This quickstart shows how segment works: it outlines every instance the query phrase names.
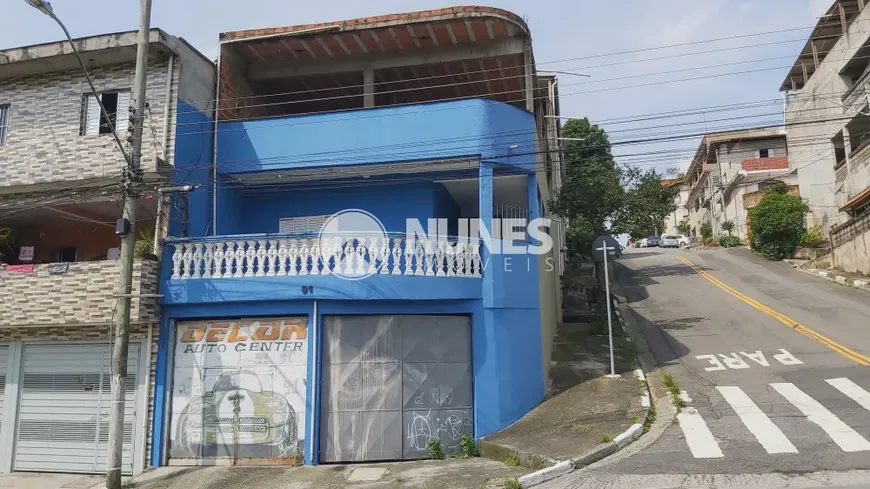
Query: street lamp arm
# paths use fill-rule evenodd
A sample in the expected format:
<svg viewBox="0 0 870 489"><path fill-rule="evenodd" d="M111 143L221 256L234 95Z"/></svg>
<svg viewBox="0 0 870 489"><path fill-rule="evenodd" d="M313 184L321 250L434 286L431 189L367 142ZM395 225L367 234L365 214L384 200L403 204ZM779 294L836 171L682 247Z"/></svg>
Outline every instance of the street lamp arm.
<svg viewBox="0 0 870 489"><path fill-rule="evenodd" d="M99 95L94 86L92 78L68 30L62 21L50 10L45 13L56 22L60 26L64 33L74 54L84 73L90 89L100 107L101 113L107 124L129 168L132 168L132 159L125 149L123 143L116 130L115 124L112 121ZM121 116L127 117L128 113Z"/></svg>

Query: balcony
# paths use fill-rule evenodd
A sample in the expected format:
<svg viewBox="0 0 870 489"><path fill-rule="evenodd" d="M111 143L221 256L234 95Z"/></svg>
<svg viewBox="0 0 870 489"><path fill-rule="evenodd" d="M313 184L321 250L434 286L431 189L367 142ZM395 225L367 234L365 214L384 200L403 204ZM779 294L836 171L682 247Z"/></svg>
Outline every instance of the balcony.
<svg viewBox="0 0 870 489"><path fill-rule="evenodd" d="M842 97L844 113L857 105L861 105L866 103L866 92L865 88L870 80L870 71L864 73Z"/></svg>
<svg viewBox="0 0 870 489"><path fill-rule="evenodd" d="M116 260L28 265L0 265L0 314L5 326L104 325L111 322L116 303L115 292L120 263ZM135 263L133 276L131 322L157 322L159 317L156 294L158 289L158 263L150 260L140 260Z"/></svg>
<svg viewBox="0 0 870 489"><path fill-rule="evenodd" d="M189 303L212 301L218 298L225 301L246 300L318 298L323 299L436 299L479 298L486 265L481 258L481 242L455 238L436 240L414 240L409 243L405 235L390 234L388 238L345 239L332 236L321 242L317 236L294 234L263 234L210 237L193 239L171 237L165 241L164 257L171 265L163 303Z"/></svg>
<svg viewBox="0 0 870 489"><path fill-rule="evenodd" d="M845 160L839 163L835 166L836 182L842 182L847 178L848 174L848 168L846 164Z"/></svg>

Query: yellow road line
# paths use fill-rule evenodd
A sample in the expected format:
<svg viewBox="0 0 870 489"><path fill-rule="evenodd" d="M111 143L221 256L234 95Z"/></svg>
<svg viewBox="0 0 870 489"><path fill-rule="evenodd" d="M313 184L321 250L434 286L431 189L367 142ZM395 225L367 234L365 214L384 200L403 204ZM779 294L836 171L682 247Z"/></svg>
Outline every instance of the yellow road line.
<svg viewBox="0 0 870 489"><path fill-rule="evenodd" d="M781 313L734 289L698 267L685 257L679 256L677 258L691 268L697 273L725 291L760 311L766 313L792 329L817 342L824 345L845 357L858 363L863 366L870 366L870 357L847 347L835 341Z"/></svg>

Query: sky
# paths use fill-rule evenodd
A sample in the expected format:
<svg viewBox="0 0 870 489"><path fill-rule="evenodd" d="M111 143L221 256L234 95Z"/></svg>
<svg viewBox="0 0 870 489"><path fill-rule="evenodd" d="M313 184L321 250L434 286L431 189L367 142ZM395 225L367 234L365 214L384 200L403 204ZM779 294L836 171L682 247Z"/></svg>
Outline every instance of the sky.
<svg viewBox="0 0 870 489"><path fill-rule="evenodd" d="M701 137L656 143L627 144L638 139L780 123L782 119L781 94L777 91L817 21L834 0L534 0L490 0L485 5L506 9L523 17L531 28L537 69L586 72L591 78L559 75L562 115L587 118L602 125L609 133L620 162L661 170L685 166ZM314 2L276 0L153 0L152 26L184 38L209 57L216 57L219 32L330 21L467 4L440 0L321 0ZM76 38L138 28L138 2L134 0L52 0L54 10ZM0 49L60 40L62 32L51 20L20 0L0 0ZM645 115L699 108L712 108L696 115L636 121ZM770 105L737 111L713 109L717 106L770 100Z"/></svg>

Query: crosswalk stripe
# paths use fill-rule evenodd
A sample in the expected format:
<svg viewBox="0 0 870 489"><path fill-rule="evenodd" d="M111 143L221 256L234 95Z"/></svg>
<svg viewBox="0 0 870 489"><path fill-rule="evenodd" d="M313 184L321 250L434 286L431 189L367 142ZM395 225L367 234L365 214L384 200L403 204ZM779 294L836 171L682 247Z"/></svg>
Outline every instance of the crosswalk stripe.
<svg viewBox="0 0 870 489"><path fill-rule="evenodd" d="M845 378L836 378L834 379L826 379L825 381L845 395L854 400L864 408L870 412L870 393L849 379Z"/></svg>
<svg viewBox="0 0 870 489"><path fill-rule="evenodd" d="M783 433L739 387L733 386L720 386L716 388L730 405L746 427L756 438L769 454L788 453L798 453L797 449Z"/></svg>
<svg viewBox="0 0 870 489"><path fill-rule="evenodd" d="M678 421L690 450L695 458L722 458L723 454L718 443L709 429L706 423L695 408L688 407L681 410L677 417Z"/></svg>
<svg viewBox="0 0 870 489"><path fill-rule="evenodd" d="M870 450L870 443L817 401L791 383L772 383L771 386L806 416L808 420L816 424L843 450L847 452L865 451Z"/></svg>

